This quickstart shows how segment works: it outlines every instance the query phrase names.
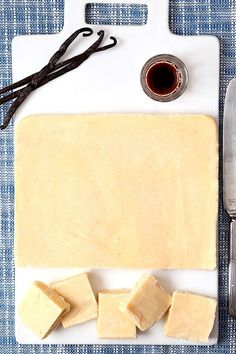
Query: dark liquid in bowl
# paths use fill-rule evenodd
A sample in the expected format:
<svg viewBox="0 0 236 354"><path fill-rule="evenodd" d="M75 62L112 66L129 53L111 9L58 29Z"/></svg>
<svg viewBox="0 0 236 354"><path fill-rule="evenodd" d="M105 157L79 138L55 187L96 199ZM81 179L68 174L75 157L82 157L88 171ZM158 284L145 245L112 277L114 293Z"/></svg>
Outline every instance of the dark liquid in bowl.
<svg viewBox="0 0 236 354"><path fill-rule="evenodd" d="M165 62L160 62L155 64L148 70L147 75L147 85L152 92L158 95L167 95L173 92L179 85L179 77L177 68L173 65Z"/></svg>

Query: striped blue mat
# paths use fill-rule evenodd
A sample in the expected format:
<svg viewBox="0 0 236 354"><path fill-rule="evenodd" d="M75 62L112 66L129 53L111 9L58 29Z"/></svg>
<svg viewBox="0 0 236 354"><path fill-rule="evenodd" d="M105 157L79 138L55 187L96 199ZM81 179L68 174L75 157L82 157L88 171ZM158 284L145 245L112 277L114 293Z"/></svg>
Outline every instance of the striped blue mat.
<svg viewBox="0 0 236 354"><path fill-rule="evenodd" d="M13 177L13 127L11 126L6 130L0 133L0 272L0 354L17 353L31 354L78 353L84 354L97 353L122 353L127 354L140 353L212 353L216 354L229 353L236 353L236 321L229 317L227 313L227 298L228 294L227 273L227 268L229 244L228 240L229 226L229 221L222 207L222 169L220 169L220 197L219 238L219 265L220 269L219 284L220 335L218 345L213 347L138 346L21 346L16 343L14 335L14 270L13 247L13 233L14 229L13 216L14 212L13 207L14 190ZM230 79L236 75L236 0L170 0L170 26L173 33L186 35L197 34L214 34L218 36L221 42L221 58L220 113L220 144L222 144L222 121L223 103L226 87ZM7 85L11 82L11 39L17 34L54 33L63 28L63 10L64 4L62 0L0 0L0 87ZM145 23L147 14L146 6L105 5L89 4L87 8L86 18L89 23L118 24L140 24ZM2 120L8 106L0 106L0 119ZM220 146L220 161L222 161L222 150Z"/></svg>

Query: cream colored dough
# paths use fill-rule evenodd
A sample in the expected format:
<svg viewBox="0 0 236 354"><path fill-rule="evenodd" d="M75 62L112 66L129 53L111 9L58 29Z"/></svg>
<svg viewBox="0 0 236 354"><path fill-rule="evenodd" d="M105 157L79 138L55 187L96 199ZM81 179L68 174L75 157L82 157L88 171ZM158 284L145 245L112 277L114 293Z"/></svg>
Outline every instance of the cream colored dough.
<svg viewBox="0 0 236 354"><path fill-rule="evenodd" d="M48 336L53 330L59 326L62 318L66 314L70 311L70 305L64 299L51 289L45 284L36 280L31 286L25 296L18 309L21 320L25 326L32 330L38 337L42 339Z"/></svg>
<svg viewBox="0 0 236 354"><path fill-rule="evenodd" d="M184 339L202 342L206 342L209 340L209 336L212 330L214 323L217 303L215 299L199 295L186 292L178 291L174 291L172 298L172 303L165 323L164 330L166 336L174 337Z"/></svg>
<svg viewBox="0 0 236 354"><path fill-rule="evenodd" d="M129 318L122 313L119 308L120 303L126 298L129 291L125 289L120 289L116 290L105 290L99 293L98 296L99 307L97 325L97 338L136 338L136 328L135 324L131 322Z"/></svg>
<svg viewBox="0 0 236 354"><path fill-rule="evenodd" d="M71 311L64 316L61 321L64 328L70 327L74 325L88 321L97 317L97 303L92 289L88 278L88 274L84 273L55 283L51 284L51 287L71 305Z"/></svg>
<svg viewBox="0 0 236 354"><path fill-rule="evenodd" d="M82 267L190 268L214 269L216 265L216 246L218 183L218 135L215 121L210 117L202 115L116 115L42 115L28 117L17 123L15 141L15 253L17 266Z"/></svg>

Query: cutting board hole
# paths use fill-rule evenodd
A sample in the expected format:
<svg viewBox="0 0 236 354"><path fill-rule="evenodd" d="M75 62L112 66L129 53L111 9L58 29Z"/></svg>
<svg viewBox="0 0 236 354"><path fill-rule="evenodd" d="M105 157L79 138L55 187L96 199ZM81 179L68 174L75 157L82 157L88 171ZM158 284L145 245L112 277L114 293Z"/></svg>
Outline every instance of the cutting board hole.
<svg viewBox="0 0 236 354"><path fill-rule="evenodd" d="M145 4L128 4L96 3L87 3L85 7L85 21L87 24L102 25L114 25L121 26L119 25L133 26L131 25L138 26L144 25L147 23L148 13L148 6Z"/></svg>

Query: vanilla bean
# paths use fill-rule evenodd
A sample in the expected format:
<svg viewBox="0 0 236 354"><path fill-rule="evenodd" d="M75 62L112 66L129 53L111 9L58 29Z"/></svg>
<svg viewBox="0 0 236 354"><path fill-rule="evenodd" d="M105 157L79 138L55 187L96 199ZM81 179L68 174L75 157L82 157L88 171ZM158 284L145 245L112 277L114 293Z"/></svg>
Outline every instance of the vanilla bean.
<svg viewBox="0 0 236 354"><path fill-rule="evenodd" d="M46 66L47 67L48 65L52 65L54 61L57 62L60 58L66 51L68 47L80 33L83 33L83 36L90 36L93 32L92 28L86 27L76 31L63 43L59 49L51 58L49 62ZM14 83L0 89L0 95L4 93L22 86L29 83L33 78L36 74L39 74L41 70L24 78ZM56 65L54 64L56 69L56 67L58 68L66 64L66 60L65 62L57 63ZM70 61L74 59L72 58L67 60Z"/></svg>
<svg viewBox="0 0 236 354"><path fill-rule="evenodd" d="M10 94L5 96L0 99L0 104L4 103L15 98L16 98L10 107L7 113L4 121L0 128L5 129L8 125L12 117L18 108L31 92L39 87L56 78L76 68L80 65L93 53L109 49L117 44L117 40L113 37L109 37L114 41L110 44L106 45L102 47L98 47L102 41L104 37L104 31L98 31L99 38L86 50L81 54L73 57L62 62L58 63L57 62L66 51L68 47L72 42L78 35L80 33L85 32L89 33L83 33L84 36L88 36L92 34L92 30L89 28L84 28L79 30L74 33L64 42L56 53L52 56L47 65L44 66L40 71L21 80L14 84L8 86L8 90L14 88L18 87L27 82L27 86L15 91ZM6 88L5 88L1 90L0 89L0 93L7 92Z"/></svg>
<svg viewBox="0 0 236 354"><path fill-rule="evenodd" d="M94 44L85 51L82 55L78 55L78 57L72 61L67 65L63 66L61 69L51 73L47 76L39 83L38 87L40 87L48 82L57 78L61 76L66 73L75 69L80 65L87 59L88 59L90 55L97 52L106 50L110 48L111 48L117 44L117 40L113 37L110 37L113 41L114 42L103 47L97 48L97 45L99 45L100 41L94 47Z"/></svg>
<svg viewBox="0 0 236 354"><path fill-rule="evenodd" d="M63 74L57 73L60 71L58 69L63 67L69 64L69 63L77 61L79 66L82 62L86 60L86 58L82 55L84 54L80 54L57 64L55 67L55 70L58 70L53 72L53 76L51 72L43 79L37 87L41 87L42 86L48 82L62 75ZM24 87L23 87L8 94L0 98L0 105L1 105L17 97ZM17 88L23 85L25 85L29 83L35 75L37 73L35 73L11 85L9 85L9 89ZM6 92L5 89L4 92Z"/></svg>
<svg viewBox="0 0 236 354"><path fill-rule="evenodd" d="M85 32L84 35L91 35L93 31L89 28L83 28L76 31L64 42L62 44L57 52L53 54L49 61L47 65L44 66L40 71L35 74L31 80L27 85L27 86L22 89L17 96L17 97L10 107L6 114L3 124L0 126L1 130L5 129L8 125L12 117L18 108L33 90L37 88L38 84L46 77L48 73L53 70L58 60L64 55L66 51L69 46L79 34Z"/></svg>
<svg viewBox="0 0 236 354"><path fill-rule="evenodd" d="M36 72L36 73L30 75L12 84L1 89L0 90L0 95L8 91L22 86L27 84L32 80L35 75L39 73L40 72ZM83 57L84 59L84 53L88 51L91 48L89 48L83 53L75 56L73 57L58 63L55 65L54 70L57 70L62 67L66 66L66 65L81 59ZM0 105L9 101L15 98L16 98L20 91L21 90L18 90L11 93L0 98ZM111 39L115 42L114 43L97 49L96 52L108 49L112 47L117 44L117 40L115 38L111 36L110 39ZM44 84L59 76L63 75L62 74L60 75L55 75L55 77L50 77L50 80L43 80ZM82 62L84 61L83 59Z"/></svg>
<svg viewBox="0 0 236 354"><path fill-rule="evenodd" d="M8 86L1 89L0 90L0 94L4 93L10 90L20 87L29 83L37 72L35 73L30 75L25 78L18 81ZM20 92L23 88L21 88L6 95L0 98L0 105L1 105L17 97ZM57 70L62 67L76 60L79 60L82 55L83 57L83 54L79 54L81 55L77 55L71 58L56 64L54 69ZM43 79L44 84L52 80L54 78L49 78L50 73L48 76L47 74L48 80ZM40 86L42 86L41 83Z"/></svg>
<svg viewBox="0 0 236 354"><path fill-rule="evenodd" d="M29 83L32 79L38 72L36 72L14 83L0 89L0 95L9 91L20 87ZM78 55L64 61L60 62L56 64L54 70L58 69L72 61L75 60ZM8 95L4 96L0 99L0 106L3 102L4 103L11 99L9 99L5 101L1 101L6 97L8 97ZM15 95L13 98L16 97Z"/></svg>
<svg viewBox="0 0 236 354"><path fill-rule="evenodd" d="M77 67L82 63L88 58L88 53L92 54L92 52L96 52L93 50L101 43L104 36L104 32L100 30L98 40L95 42L86 50L83 53L63 61L56 64L54 68L54 72L47 75L40 83L37 87L39 87L71 70L75 69ZM20 87L24 84L28 84L38 72L37 72L7 87L0 90L0 94L14 88ZM17 97L23 89L23 88L15 91L11 93L0 98L0 105L9 101ZM116 39L114 37L110 37L113 41L113 43L96 50L97 51L104 50L108 49L113 46L117 43ZM72 63L77 63L77 65L75 64L71 67L62 71L57 70Z"/></svg>
<svg viewBox="0 0 236 354"><path fill-rule="evenodd" d="M94 44L81 54L75 56L62 62L56 64L54 70L55 68L55 72L50 73L37 85L37 88L40 87L56 78L76 68L85 61L88 57L87 53L91 50L90 54L101 51L106 50L116 45L117 41L114 37L110 37L113 41L113 43L105 46L104 47L96 48L96 50L94 50L95 48ZM22 92L23 88L20 89L15 91L11 93L0 98L0 105L9 101L15 98ZM19 83L23 83L21 82L28 83L33 78L36 73L35 73L21 80L16 83L9 86L11 89L15 84L15 87L18 87ZM99 43L95 42L97 47L97 44L100 44L101 40L99 40ZM61 68L63 68L63 70L57 70ZM67 64L72 64L73 62L73 65L69 65ZM35 91L35 88L31 89Z"/></svg>

